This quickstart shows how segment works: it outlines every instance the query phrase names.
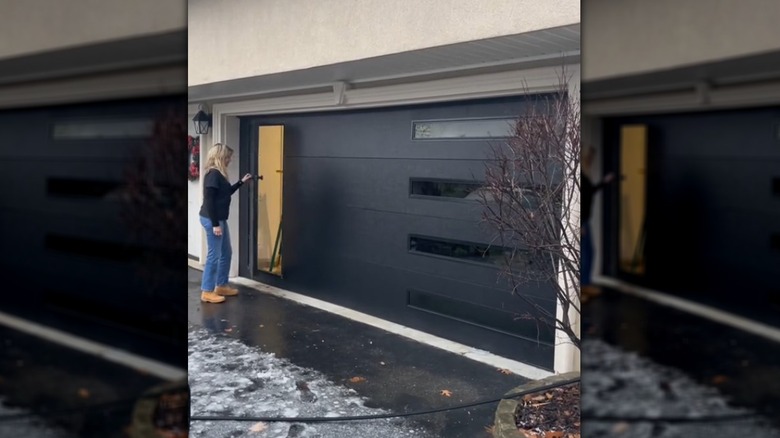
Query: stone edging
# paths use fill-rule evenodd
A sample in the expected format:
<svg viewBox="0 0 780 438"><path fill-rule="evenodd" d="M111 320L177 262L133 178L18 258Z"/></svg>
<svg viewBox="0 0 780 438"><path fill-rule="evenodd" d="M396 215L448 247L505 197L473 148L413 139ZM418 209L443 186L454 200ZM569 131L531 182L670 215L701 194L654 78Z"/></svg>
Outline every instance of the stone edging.
<svg viewBox="0 0 780 438"><path fill-rule="evenodd" d="M524 434L520 433L515 423L515 412L519 402L515 399L503 399L500 402L496 411L494 425L494 438L525 438ZM547 385L572 379L579 376L580 372L571 372L563 374L555 375L543 379L531 381L517 387L505 394L505 396L519 392L542 387Z"/></svg>

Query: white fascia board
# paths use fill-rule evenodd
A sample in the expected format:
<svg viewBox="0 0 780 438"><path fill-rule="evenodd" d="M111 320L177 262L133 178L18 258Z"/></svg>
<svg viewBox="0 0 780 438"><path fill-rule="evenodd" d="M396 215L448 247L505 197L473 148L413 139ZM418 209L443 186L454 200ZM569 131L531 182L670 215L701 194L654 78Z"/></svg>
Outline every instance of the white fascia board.
<svg viewBox="0 0 780 438"><path fill-rule="evenodd" d="M218 103L212 105L216 123L221 117L232 116L292 113L331 110L338 110L399 105L514 95L529 93L544 93L554 91L558 85L562 66L556 66L472 76L401 84L370 88L356 88L345 90L342 104L335 104L333 92ZM567 73L579 71L579 64L566 66Z"/></svg>

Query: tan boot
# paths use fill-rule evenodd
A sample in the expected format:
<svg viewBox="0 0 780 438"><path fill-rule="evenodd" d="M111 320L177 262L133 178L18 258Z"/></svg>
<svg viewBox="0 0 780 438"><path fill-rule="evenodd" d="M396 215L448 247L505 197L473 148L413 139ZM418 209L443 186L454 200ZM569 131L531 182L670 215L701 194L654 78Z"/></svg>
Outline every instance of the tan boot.
<svg viewBox="0 0 780 438"><path fill-rule="evenodd" d="M596 297L600 295L601 295L602 291L601 290L598 286L588 285L586 286L582 286L581 290L582 294L582 296L592 297Z"/></svg>
<svg viewBox="0 0 780 438"><path fill-rule="evenodd" d="M215 293L221 296L234 296L238 295L239 291L237 289L229 287L226 283L226 285L218 286L217 286L215 290Z"/></svg>
<svg viewBox="0 0 780 438"><path fill-rule="evenodd" d="M225 299L225 298L211 291L202 291L201 297L201 301L203 302L212 303L220 303L226 300Z"/></svg>

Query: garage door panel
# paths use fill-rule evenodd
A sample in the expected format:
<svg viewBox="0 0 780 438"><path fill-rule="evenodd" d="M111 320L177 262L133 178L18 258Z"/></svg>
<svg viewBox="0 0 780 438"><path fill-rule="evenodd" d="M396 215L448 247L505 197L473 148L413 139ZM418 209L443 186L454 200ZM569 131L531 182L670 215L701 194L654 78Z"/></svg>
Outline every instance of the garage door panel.
<svg viewBox="0 0 780 438"><path fill-rule="evenodd" d="M722 159L751 160L766 158L773 159L780 158L780 149L775 147L778 140L778 124L780 120L780 111L763 109L738 111L725 111L686 115L682 117L667 117L658 125L659 130L656 144L650 146L662 148L664 156L677 158L681 157L711 159Z"/></svg>
<svg viewBox="0 0 780 438"><path fill-rule="evenodd" d="M509 100L495 100L491 102L479 102L442 104L386 109L352 111L299 115L294 118L306 129L297 129L293 126L286 134L289 141L286 155L292 157L363 157L367 158L464 159L482 160L488 156L491 144L503 143L502 139L494 138L470 139L466 138L417 140L413 138L415 121L459 121L475 119L514 117L527 110L528 106L522 99L516 98ZM263 119L262 124L277 124L289 119L268 117Z"/></svg>
<svg viewBox="0 0 780 438"><path fill-rule="evenodd" d="M284 251L305 254L310 263L338 254L350 257L363 258L378 265L429 272L471 283L495 287L499 285L500 267L489 262L483 263L439 255L410 252L410 239L412 235L430 238L487 244L491 242L492 233L484 229L478 222L385 212L358 208L339 208L331 206L325 214L304 222L287 222L285 231L287 238L292 240ZM549 292L546 287L529 286L526 290L533 295L542 296ZM309 209L317 208L313 204Z"/></svg>
<svg viewBox="0 0 780 438"><path fill-rule="evenodd" d="M460 184L467 190L476 190L481 182L473 177L481 178L483 163L461 162L454 163L431 160L423 162L412 160L399 160L389 163L378 160L344 159L290 159L285 182L286 193L291 202L302 205L326 202L335 206L382 211L396 213L466 220L479 220L482 210L477 193L473 191L468 194L469 198L411 194L413 184L437 183ZM421 192L419 185L413 188ZM463 196L465 191L456 195ZM327 197L326 201L318 198Z"/></svg>
<svg viewBox="0 0 780 438"><path fill-rule="evenodd" d="M22 208L30 207L36 209L50 207L65 207L64 202L79 201L72 209L64 208L63 211L73 210L89 203L99 203L116 204L119 199L119 192L122 186L126 164L115 161L105 161L93 163L75 162L60 162L56 160L30 161L19 162L5 169L0 176L0 183L7 187L15 187L15 190L9 190L0 200L0 205Z"/></svg>
<svg viewBox="0 0 780 438"><path fill-rule="evenodd" d="M469 345L478 345L480 349L546 368L552 368L553 347L549 343L551 330L539 326L533 321L512 321L515 314L510 312L493 312L481 310L482 305L473 300L453 306L451 300L445 303L433 301L424 302L418 298L410 305L409 290L444 296L459 285L443 280L429 277L424 274L392 269L361 261L349 260L354 269L348 276L337 276L326 286L319 285L311 289L316 296L370 313L379 313L391 320L439 336ZM521 302L514 310L522 315L524 307ZM489 322L499 314L507 320ZM484 289L474 288L475 296L480 296ZM381 288L377 289L381 279Z"/></svg>
<svg viewBox="0 0 780 438"><path fill-rule="evenodd" d="M659 191L668 199L687 197L689 201L707 208L721 209L726 208L748 210L756 213L769 212L780 212L780 202L776 202L778 198L773 192L773 180L780 177L780 158L760 160L717 158L699 160L688 157L676 158L664 162L664 172L652 178Z"/></svg>

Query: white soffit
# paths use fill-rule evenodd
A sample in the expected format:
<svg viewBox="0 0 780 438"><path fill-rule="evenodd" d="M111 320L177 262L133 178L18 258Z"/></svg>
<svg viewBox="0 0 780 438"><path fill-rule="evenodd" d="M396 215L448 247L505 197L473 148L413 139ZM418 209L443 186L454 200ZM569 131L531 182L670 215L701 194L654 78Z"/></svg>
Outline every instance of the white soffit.
<svg viewBox="0 0 780 438"><path fill-rule="evenodd" d="M371 87L504 71L579 63L580 47L580 24L552 29L467 42L306 69L188 87L189 102L221 102L287 95L314 93L332 89L333 84L343 82L351 89Z"/></svg>

